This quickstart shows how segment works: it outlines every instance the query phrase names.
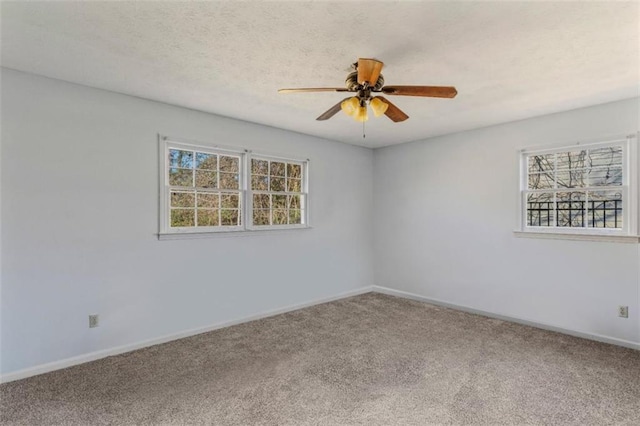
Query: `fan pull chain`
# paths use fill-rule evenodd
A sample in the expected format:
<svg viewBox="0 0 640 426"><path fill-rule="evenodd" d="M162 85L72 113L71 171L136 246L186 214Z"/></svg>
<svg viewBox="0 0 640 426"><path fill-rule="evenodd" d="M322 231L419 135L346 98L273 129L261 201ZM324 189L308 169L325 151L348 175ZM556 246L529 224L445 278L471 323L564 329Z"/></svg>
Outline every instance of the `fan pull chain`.
<svg viewBox="0 0 640 426"><path fill-rule="evenodd" d="M365 121L361 122L363 123L363 139L366 138L365 131Z"/></svg>

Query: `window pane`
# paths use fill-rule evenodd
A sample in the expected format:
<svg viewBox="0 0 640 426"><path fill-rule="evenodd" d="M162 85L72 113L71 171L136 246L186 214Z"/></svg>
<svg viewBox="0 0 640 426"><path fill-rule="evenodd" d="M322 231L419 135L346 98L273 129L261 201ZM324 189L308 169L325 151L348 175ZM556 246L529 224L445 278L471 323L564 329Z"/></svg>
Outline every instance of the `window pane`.
<svg viewBox="0 0 640 426"><path fill-rule="evenodd" d="M216 172L212 171L204 170L195 170L195 186L201 188L217 188L217 179Z"/></svg>
<svg viewBox="0 0 640 426"><path fill-rule="evenodd" d="M575 151L557 153L556 166L557 169L568 169L585 168L587 165L587 150L579 150Z"/></svg>
<svg viewBox="0 0 640 426"><path fill-rule="evenodd" d="M289 224L301 224L301 210L291 209L289 211Z"/></svg>
<svg viewBox="0 0 640 426"><path fill-rule="evenodd" d="M270 207L270 195L268 194L254 194L253 197L253 208L256 209L269 209Z"/></svg>
<svg viewBox="0 0 640 426"><path fill-rule="evenodd" d="M286 209L274 209L273 212L273 225L280 225L287 224L288 222L288 213Z"/></svg>
<svg viewBox="0 0 640 426"><path fill-rule="evenodd" d="M221 226L236 226L240 224L239 217L239 211L236 209L221 209Z"/></svg>
<svg viewBox="0 0 640 426"><path fill-rule="evenodd" d="M220 188L223 189L239 189L238 175L233 173L222 173L221 171L220 176Z"/></svg>
<svg viewBox="0 0 640 426"><path fill-rule="evenodd" d="M301 192L301 179L294 179L291 178L287 179L288 192Z"/></svg>
<svg viewBox="0 0 640 426"><path fill-rule="evenodd" d="M217 156L214 154L205 153L197 152L196 155L196 168L200 169L213 170L213 171L217 170Z"/></svg>
<svg viewBox="0 0 640 426"><path fill-rule="evenodd" d="M220 171L223 172L237 173L239 170L239 159L236 157L220 156Z"/></svg>
<svg viewBox="0 0 640 426"><path fill-rule="evenodd" d="M622 166L622 146L617 146L615 147L610 147L590 150L588 158L588 165L591 167L608 166L617 165Z"/></svg>
<svg viewBox="0 0 640 426"><path fill-rule="evenodd" d="M252 178L252 189L255 190L260 190L267 191L269 182L268 181L268 176L253 175Z"/></svg>
<svg viewBox="0 0 640 426"><path fill-rule="evenodd" d="M301 207L301 196L299 195L289 195L288 198L288 208L296 209L300 209Z"/></svg>
<svg viewBox="0 0 640 426"><path fill-rule="evenodd" d="M547 193L541 194L527 194L527 226L553 226L553 194Z"/></svg>
<svg viewBox="0 0 640 426"><path fill-rule="evenodd" d="M588 174L590 186L615 186L622 185L622 167L607 167L605 168L598 168L590 170Z"/></svg>
<svg viewBox="0 0 640 426"><path fill-rule="evenodd" d="M205 193L199 192L197 195L197 206L205 208L219 208L219 194L215 193Z"/></svg>
<svg viewBox="0 0 640 426"><path fill-rule="evenodd" d="M556 195L556 218L558 227L583 227L586 225L585 221L586 205L584 192L558 192Z"/></svg>
<svg viewBox="0 0 640 426"><path fill-rule="evenodd" d="M285 178L273 177L270 180L270 189L271 191L284 192L285 190Z"/></svg>
<svg viewBox="0 0 640 426"><path fill-rule="evenodd" d="M170 149L169 152L169 167L174 168L193 168L193 152L189 151Z"/></svg>
<svg viewBox="0 0 640 426"><path fill-rule="evenodd" d="M253 212L253 224L257 226L268 225L270 224L269 218L270 212L268 209L254 209Z"/></svg>
<svg viewBox="0 0 640 426"><path fill-rule="evenodd" d="M622 193L618 191L595 191L589 193L589 227L600 228L622 228L623 224L623 206Z"/></svg>
<svg viewBox="0 0 640 426"><path fill-rule="evenodd" d="M268 175L268 161L264 160L252 159L252 166L251 173L254 174L264 175Z"/></svg>
<svg viewBox="0 0 640 426"><path fill-rule="evenodd" d="M272 195L273 208L286 208L287 200L287 196L285 195Z"/></svg>
<svg viewBox="0 0 640 426"><path fill-rule="evenodd" d="M197 224L199 227L204 226L219 226L219 217L217 209L197 209L197 219L198 223Z"/></svg>
<svg viewBox="0 0 640 426"><path fill-rule="evenodd" d="M221 206L223 209L228 208L237 209L240 207L239 204L239 196L236 194L222 194L221 197Z"/></svg>
<svg viewBox="0 0 640 426"><path fill-rule="evenodd" d="M533 173L538 172L542 172L549 171L553 170L554 166L554 162L555 154L547 154L545 155L533 155L528 157L528 171Z"/></svg>
<svg viewBox="0 0 640 426"><path fill-rule="evenodd" d="M556 176L558 188L576 188L588 186L586 180L587 175L584 170L577 170L573 171L566 170L562 171L557 171Z"/></svg>
<svg viewBox="0 0 640 426"><path fill-rule="evenodd" d="M195 209L171 209L171 227L193 227L195 224Z"/></svg>
<svg viewBox="0 0 640 426"><path fill-rule="evenodd" d="M239 227L246 212L244 205L244 190L249 188L253 191L250 205L252 206L251 217L253 225L260 227L275 225L302 224L304 220L306 194L303 187L305 177L305 162L291 161L257 157L251 159L250 164L245 163L241 154L197 147L168 148L167 188L169 192L168 209L170 227L199 227L201 232L212 231L205 229L211 227ZM246 177L250 182L243 182Z"/></svg>
<svg viewBox="0 0 640 426"><path fill-rule="evenodd" d="M292 164L288 163L287 166L287 177L292 178L298 178L298 179L302 177L302 166L298 164Z"/></svg>
<svg viewBox="0 0 640 426"><path fill-rule="evenodd" d="M528 177L528 189L549 189L554 188L554 176L553 172L549 172L545 173L530 173Z"/></svg>
<svg viewBox="0 0 640 426"><path fill-rule="evenodd" d="M175 192L171 191L171 207L194 207L195 201L195 192Z"/></svg>
<svg viewBox="0 0 640 426"><path fill-rule="evenodd" d="M178 186L193 187L193 171L190 169L170 168L169 173L169 186Z"/></svg>
<svg viewBox="0 0 640 426"><path fill-rule="evenodd" d="M285 163L281 162L271 162L270 165L270 175L273 176L285 176Z"/></svg>

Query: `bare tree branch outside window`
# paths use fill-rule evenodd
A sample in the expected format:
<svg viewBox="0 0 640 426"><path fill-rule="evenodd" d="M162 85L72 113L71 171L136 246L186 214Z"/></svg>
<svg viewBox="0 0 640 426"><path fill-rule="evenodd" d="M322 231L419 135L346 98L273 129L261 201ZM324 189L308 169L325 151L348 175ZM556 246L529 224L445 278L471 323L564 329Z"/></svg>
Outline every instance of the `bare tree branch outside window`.
<svg viewBox="0 0 640 426"><path fill-rule="evenodd" d="M622 228L623 198L623 146L613 146L574 150L527 156L527 192L526 196L527 214L526 221L528 226L571 228Z"/></svg>

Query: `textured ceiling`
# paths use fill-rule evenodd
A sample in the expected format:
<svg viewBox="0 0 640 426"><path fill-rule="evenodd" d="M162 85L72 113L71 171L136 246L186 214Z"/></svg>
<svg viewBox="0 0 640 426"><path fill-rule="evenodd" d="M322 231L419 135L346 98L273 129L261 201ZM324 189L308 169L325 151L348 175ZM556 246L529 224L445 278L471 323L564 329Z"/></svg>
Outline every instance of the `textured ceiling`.
<svg viewBox="0 0 640 426"><path fill-rule="evenodd" d="M28 72L354 144L378 147L589 105L637 96L640 77L639 2L255 2L1 2L2 66ZM410 120L396 124L384 117L366 122L366 139L362 139L362 125L340 113L329 121L317 122L315 118L346 95L340 93L276 94L278 87L342 86L350 66L359 57L373 57L385 62L383 73L387 84L455 85L460 95L452 100L393 96L392 101L410 116Z"/></svg>

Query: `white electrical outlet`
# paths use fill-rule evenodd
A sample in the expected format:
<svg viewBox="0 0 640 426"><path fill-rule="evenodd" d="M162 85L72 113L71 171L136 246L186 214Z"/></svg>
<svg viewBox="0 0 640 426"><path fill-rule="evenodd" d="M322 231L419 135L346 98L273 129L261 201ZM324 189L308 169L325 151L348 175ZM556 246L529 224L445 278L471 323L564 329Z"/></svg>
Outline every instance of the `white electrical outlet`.
<svg viewBox="0 0 640 426"><path fill-rule="evenodd" d="M624 318L628 318L628 306L619 306L618 309L618 316Z"/></svg>
<svg viewBox="0 0 640 426"><path fill-rule="evenodd" d="M99 315L97 314L92 314L94 315L89 315L89 328L93 328L98 327L99 323Z"/></svg>

